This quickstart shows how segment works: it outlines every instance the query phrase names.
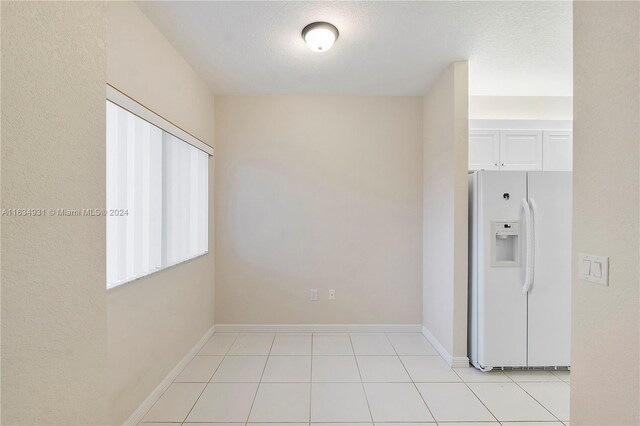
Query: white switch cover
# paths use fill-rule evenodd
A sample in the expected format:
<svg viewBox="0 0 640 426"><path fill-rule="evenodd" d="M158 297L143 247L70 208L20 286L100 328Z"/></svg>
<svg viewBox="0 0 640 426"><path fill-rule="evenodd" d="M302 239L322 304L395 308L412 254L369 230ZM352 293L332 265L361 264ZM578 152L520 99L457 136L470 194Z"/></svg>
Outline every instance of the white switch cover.
<svg viewBox="0 0 640 426"><path fill-rule="evenodd" d="M318 299L318 293L317 289L311 289L310 292L310 300L313 301L317 301Z"/></svg>
<svg viewBox="0 0 640 426"><path fill-rule="evenodd" d="M329 290L329 300L335 300L336 298L336 291L332 289L333 290Z"/></svg>
<svg viewBox="0 0 640 426"><path fill-rule="evenodd" d="M579 253L579 278L583 280L602 285L608 286L608 277L609 257L601 256Z"/></svg>
<svg viewBox="0 0 640 426"><path fill-rule="evenodd" d="M583 259L581 262L581 268L580 272L582 275L580 276L584 276L586 277L590 275L591 273L591 261L589 260Z"/></svg>

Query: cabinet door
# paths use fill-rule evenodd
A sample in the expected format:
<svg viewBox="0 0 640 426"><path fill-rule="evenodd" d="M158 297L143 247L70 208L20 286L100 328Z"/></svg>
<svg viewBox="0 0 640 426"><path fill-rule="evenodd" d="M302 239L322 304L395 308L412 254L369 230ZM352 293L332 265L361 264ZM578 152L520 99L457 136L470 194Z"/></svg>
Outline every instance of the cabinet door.
<svg viewBox="0 0 640 426"><path fill-rule="evenodd" d="M542 142L542 131L528 130L504 130L500 132L500 170L515 171L533 171L542 170L542 159L543 155Z"/></svg>
<svg viewBox="0 0 640 426"><path fill-rule="evenodd" d="M469 135L469 144L468 148L469 160L469 170L499 170L499 130L470 130Z"/></svg>
<svg viewBox="0 0 640 426"><path fill-rule="evenodd" d="M556 131L543 131L543 170L548 171L572 171L572 131L566 131L558 130Z"/></svg>

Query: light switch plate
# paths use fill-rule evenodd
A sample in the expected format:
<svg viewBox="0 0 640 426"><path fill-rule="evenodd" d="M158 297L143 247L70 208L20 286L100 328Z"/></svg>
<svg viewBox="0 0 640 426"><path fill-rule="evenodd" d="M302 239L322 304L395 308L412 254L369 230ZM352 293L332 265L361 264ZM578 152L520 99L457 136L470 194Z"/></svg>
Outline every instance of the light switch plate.
<svg viewBox="0 0 640 426"><path fill-rule="evenodd" d="M579 262L578 266L579 272L579 278L586 281L601 285L608 286L609 268L609 257L594 255L579 253Z"/></svg>

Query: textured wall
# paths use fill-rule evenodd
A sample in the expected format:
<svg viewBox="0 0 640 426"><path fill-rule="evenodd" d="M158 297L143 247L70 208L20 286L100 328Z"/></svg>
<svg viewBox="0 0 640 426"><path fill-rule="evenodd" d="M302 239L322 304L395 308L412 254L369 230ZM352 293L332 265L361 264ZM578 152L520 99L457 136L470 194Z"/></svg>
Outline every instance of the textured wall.
<svg viewBox="0 0 640 426"><path fill-rule="evenodd" d="M466 357L467 304L468 188L467 178L468 100L468 62L455 62L448 67L424 97L423 104L423 257L423 324L453 357Z"/></svg>
<svg viewBox="0 0 640 426"><path fill-rule="evenodd" d="M210 203L209 210L209 254L113 289L107 293L108 326L109 404L109 419L111 423L120 423L128 417L213 324L214 286L214 157L210 157L209 172ZM214 100L207 86L133 2L107 2L107 82L212 146L214 142Z"/></svg>
<svg viewBox="0 0 640 426"><path fill-rule="evenodd" d="M571 120L573 117L573 98L569 96L469 96L469 119L507 119L530 120Z"/></svg>
<svg viewBox="0 0 640 426"><path fill-rule="evenodd" d="M2 424L104 424L106 411L106 311L105 288L105 217L6 217L2 217ZM105 208L105 12L103 3L39 2L2 2L1 84L2 88L2 208Z"/></svg>
<svg viewBox="0 0 640 426"><path fill-rule="evenodd" d="M274 96L270 97L216 97L216 323L420 323L421 192L422 122L420 97L314 97ZM319 302L308 301L311 287L320 290ZM328 302L328 289L337 290L337 300Z"/></svg>
<svg viewBox="0 0 640 426"><path fill-rule="evenodd" d="M579 252L610 256L610 285L603 287L579 280L574 265L572 307L571 425L640 425L640 316L639 293L640 259L639 233L640 229L640 97L640 2L574 2L574 137L573 264L577 265Z"/></svg>

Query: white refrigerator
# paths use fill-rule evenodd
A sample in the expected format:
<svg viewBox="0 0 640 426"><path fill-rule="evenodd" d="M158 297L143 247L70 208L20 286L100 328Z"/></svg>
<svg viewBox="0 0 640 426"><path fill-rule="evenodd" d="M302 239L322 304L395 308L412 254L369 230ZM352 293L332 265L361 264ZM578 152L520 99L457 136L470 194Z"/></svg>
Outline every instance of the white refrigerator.
<svg viewBox="0 0 640 426"><path fill-rule="evenodd" d="M469 283L469 353L471 364L484 371L504 367L570 367L571 261L572 172L532 172L478 171L469 175L470 236Z"/></svg>

